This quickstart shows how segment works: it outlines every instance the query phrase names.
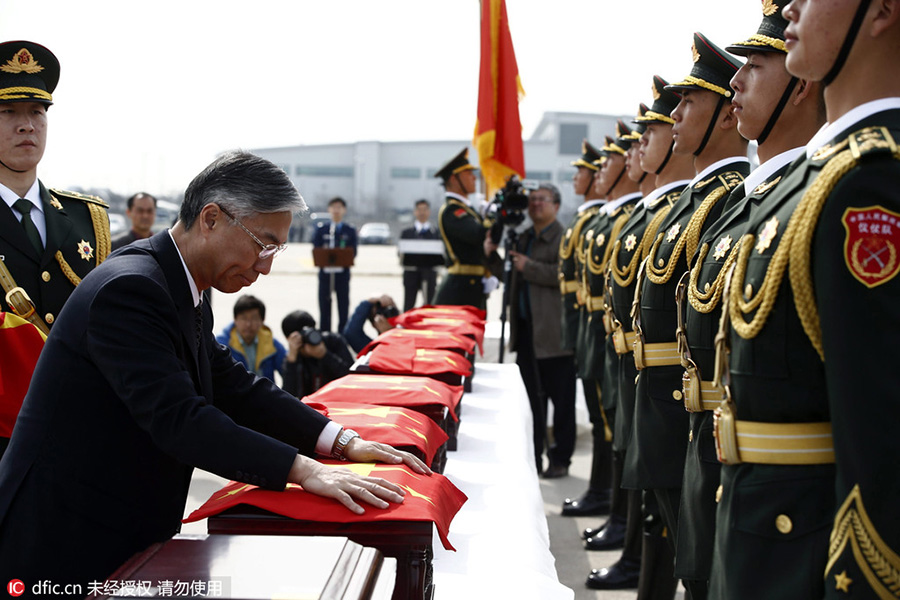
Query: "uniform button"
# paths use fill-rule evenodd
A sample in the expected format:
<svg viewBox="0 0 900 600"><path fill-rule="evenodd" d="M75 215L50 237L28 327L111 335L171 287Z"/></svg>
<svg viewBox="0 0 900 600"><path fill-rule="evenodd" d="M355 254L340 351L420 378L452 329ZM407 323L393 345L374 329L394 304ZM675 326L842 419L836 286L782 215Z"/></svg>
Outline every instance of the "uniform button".
<svg viewBox="0 0 900 600"><path fill-rule="evenodd" d="M672 397L676 400L680 401L683 398L683 394L681 390L674 390L672 393Z"/></svg>
<svg viewBox="0 0 900 600"><path fill-rule="evenodd" d="M44 282L49 282L51 278L51 274L47 271L43 271L45 272L42 272L41 277Z"/></svg>
<svg viewBox="0 0 900 600"><path fill-rule="evenodd" d="M51 313L47 313L44 318L47 324L51 324L54 322L55 318L53 314Z"/></svg>
<svg viewBox="0 0 900 600"><path fill-rule="evenodd" d="M753 285L748 283L745 287L744 293L745 297L745 299L749 300L751 298L753 290L752 286Z"/></svg>
<svg viewBox="0 0 900 600"><path fill-rule="evenodd" d="M693 430L690 430L689 433L689 443L693 441Z"/></svg>
<svg viewBox="0 0 900 600"><path fill-rule="evenodd" d="M720 483L716 491L715 500L718 504L721 500L723 492L723 487Z"/></svg>
<svg viewBox="0 0 900 600"><path fill-rule="evenodd" d="M664 259L660 258L657 264L661 267L665 265Z"/></svg>
<svg viewBox="0 0 900 600"><path fill-rule="evenodd" d="M789 534L792 530L792 521L788 516L784 514L779 514L776 518L775 524L778 531L783 534Z"/></svg>

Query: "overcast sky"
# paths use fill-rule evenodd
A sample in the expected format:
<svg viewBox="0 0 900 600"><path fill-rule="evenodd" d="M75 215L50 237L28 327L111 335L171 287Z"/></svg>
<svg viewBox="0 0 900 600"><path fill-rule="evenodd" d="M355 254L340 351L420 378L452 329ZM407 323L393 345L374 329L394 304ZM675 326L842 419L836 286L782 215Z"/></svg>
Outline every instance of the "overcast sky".
<svg viewBox="0 0 900 600"><path fill-rule="evenodd" d="M157 193L180 193L194 175L223 150L377 140L471 140L475 120L479 55L479 6L477 0L356 0L154 1L47 0L39 4L4 1L0 39L26 39L48 46L61 61L61 76L51 111L48 147L38 175L50 187L105 187L126 195L141 189ZM700 30L721 47L755 33L761 18L761 0L621 1L599 0L507 0L509 19L525 96L520 106L524 137L529 136L545 111L633 114L640 102L651 103L650 82L654 73L672 81L690 72L692 32Z"/></svg>

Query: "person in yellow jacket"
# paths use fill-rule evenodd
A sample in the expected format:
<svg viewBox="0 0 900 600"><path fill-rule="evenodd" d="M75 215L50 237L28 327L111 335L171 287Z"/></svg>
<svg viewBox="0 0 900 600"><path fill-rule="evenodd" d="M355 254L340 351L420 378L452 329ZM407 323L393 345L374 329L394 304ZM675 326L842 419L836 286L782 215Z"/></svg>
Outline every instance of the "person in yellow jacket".
<svg viewBox="0 0 900 600"><path fill-rule="evenodd" d="M274 374L276 370L282 375L282 364L287 353L285 347L275 339L270 328L264 324L265 316L265 304L253 295L242 295L235 303L233 310L234 321L226 327L216 339L231 350L234 359L242 363L251 372L274 381Z"/></svg>

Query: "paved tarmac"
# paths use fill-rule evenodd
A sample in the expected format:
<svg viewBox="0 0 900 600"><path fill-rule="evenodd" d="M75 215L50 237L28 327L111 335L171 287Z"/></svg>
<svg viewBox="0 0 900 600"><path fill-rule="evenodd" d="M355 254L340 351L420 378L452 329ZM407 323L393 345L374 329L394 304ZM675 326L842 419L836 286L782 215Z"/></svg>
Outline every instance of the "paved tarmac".
<svg viewBox="0 0 900 600"><path fill-rule="evenodd" d="M579 534L584 528L597 526L605 517L568 518L559 515L563 498L579 496L586 488L590 470L590 434L586 410L579 383L578 414L578 435L575 453L568 478L539 480L549 527L551 547L560 581L574 590L576 600L632 600L637 597L635 590L601 592L587 589L583 583L590 570L609 566L618 559L621 551L591 552L584 551ZM259 297L267 306L266 322L273 330L275 337L284 343L280 325L282 318L293 310L304 309L319 320L316 270L312 263L311 244L289 244L288 249L274 261L271 273L262 277L252 286L234 294L213 293L212 305L217 333L232 321L232 306L239 295L249 293ZM350 312L361 300L383 294L391 295L402 308L403 292L399 262L395 246L360 246L350 285ZM502 287L492 292L488 302L488 327L483 362L498 362ZM188 512L199 506L227 481L196 469L187 506ZM206 533L206 522L184 525L183 533ZM509 565L510 571L498 572L498 578L515 577L515 565ZM505 352L504 362L514 362L515 356ZM679 590L675 598L683 600L683 591ZM336 312L332 322L337 323Z"/></svg>

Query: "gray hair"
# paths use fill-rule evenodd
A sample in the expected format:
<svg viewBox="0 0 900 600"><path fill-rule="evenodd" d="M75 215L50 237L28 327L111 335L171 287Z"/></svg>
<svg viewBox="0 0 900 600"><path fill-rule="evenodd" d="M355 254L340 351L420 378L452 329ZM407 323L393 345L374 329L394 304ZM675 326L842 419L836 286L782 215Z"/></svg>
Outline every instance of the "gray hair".
<svg viewBox="0 0 900 600"><path fill-rule="evenodd" d="M552 194L554 204L561 204L561 194L558 188L553 184L549 182L540 182L536 189L548 191Z"/></svg>
<svg viewBox="0 0 900 600"><path fill-rule="evenodd" d="M273 213L287 211L294 213L307 211L307 205L285 171L267 160L253 154L241 151L231 151L220 156L193 179L186 189L179 217L185 228L189 230L205 205L215 203L224 207L238 219L261 213Z"/></svg>

